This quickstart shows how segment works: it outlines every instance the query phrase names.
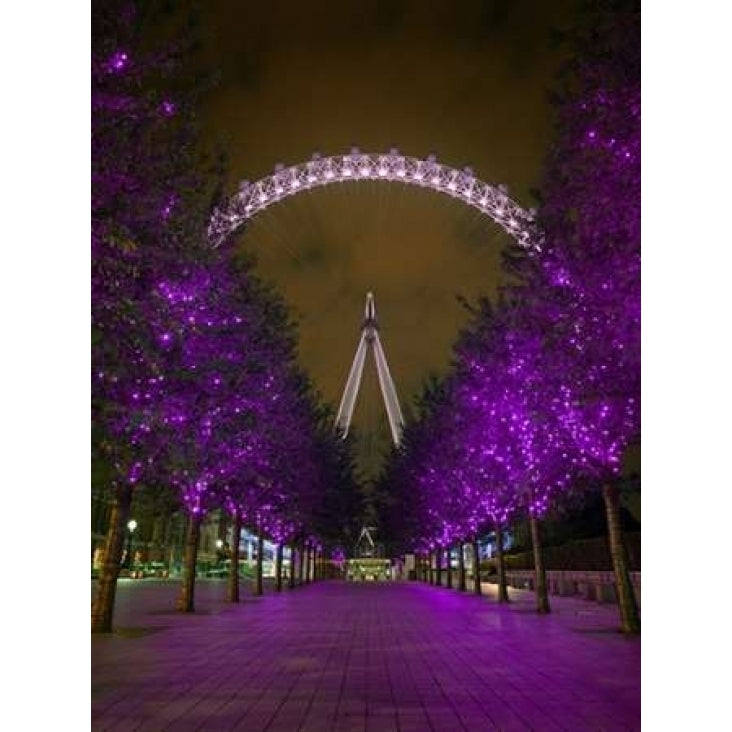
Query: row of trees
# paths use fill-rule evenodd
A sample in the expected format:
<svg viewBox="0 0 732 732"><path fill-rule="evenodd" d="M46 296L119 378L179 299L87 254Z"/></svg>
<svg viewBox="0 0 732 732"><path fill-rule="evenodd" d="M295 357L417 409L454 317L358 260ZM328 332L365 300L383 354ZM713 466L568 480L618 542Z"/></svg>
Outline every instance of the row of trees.
<svg viewBox="0 0 732 732"><path fill-rule="evenodd" d="M516 249L507 254L505 263L516 284L505 289L495 307L485 300L474 308L471 322L456 344L454 369L444 382L430 385L422 399L421 419L406 429L402 449L393 456L384 479L394 496L386 518L391 536L403 536L409 547L428 554L471 541L488 528L496 532L501 600L508 600L502 558L502 533L510 521L524 514L530 519L537 576L537 610L547 613L549 606L541 557L539 522L560 495L581 481L603 490L623 631L635 632L641 629L620 532L618 479L626 449L640 437L640 13L634 2L598 4L574 38L576 53L565 68L556 100L558 127L556 143L547 162L539 219L541 251L529 256Z"/></svg>
<svg viewBox="0 0 732 732"><path fill-rule="evenodd" d="M349 483L351 472L350 446L333 435L329 416L296 363L295 334L282 302L252 274L252 262L226 251L212 251L206 240L206 226L220 173L197 143L194 114L195 92L185 92L180 68L188 48L173 40L161 51L145 43L145 20L132 2L97 3L93 9L92 109L92 450L111 486L113 504L102 569L92 611L92 630L110 631L126 526L133 494L141 486L172 485L188 518L183 581L178 606L181 611L193 611L196 557L202 517L213 508L225 508L234 525L233 551L236 555L242 524L279 544L298 542L301 555L339 540L339 531L349 532L348 513L333 522L335 485ZM233 555L230 599L238 600L238 560Z"/></svg>

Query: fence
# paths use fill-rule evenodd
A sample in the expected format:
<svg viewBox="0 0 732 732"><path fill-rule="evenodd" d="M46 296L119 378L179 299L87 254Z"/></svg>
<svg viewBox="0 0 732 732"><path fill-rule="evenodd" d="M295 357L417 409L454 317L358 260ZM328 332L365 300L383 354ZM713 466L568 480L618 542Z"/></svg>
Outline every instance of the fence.
<svg viewBox="0 0 732 732"><path fill-rule="evenodd" d="M580 596L588 600L599 602L613 603L617 601L615 585L615 577L613 572L603 571L546 571L548 593L560 596ZM535 574L533 570L511 570L506 572L507 584L513 588L535 590ZM641 572L631 572L630 577L638 604L640 605L641 585ZM492 580L497 582L497 576L493 575Z"/></svg>

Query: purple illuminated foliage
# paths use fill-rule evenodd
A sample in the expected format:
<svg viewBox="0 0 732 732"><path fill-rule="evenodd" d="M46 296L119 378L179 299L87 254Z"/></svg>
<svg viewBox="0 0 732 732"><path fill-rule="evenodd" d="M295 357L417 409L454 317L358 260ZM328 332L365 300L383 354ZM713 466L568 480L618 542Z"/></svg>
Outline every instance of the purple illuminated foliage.
<svg viewBox="0 0 732 732"><path fill-rule="evenodd" d="M528 283L516 293L525 303L528 324L544 337L544 348L551 367L547 371L545 393L556 420L579 462L579 473L603 491L622 627L626 633L641 630L620 530L618 478L624 453L640 436L640 5L634 1L600 4L574 36L576 55L566 68L557 108L558 126L557 142L546 166L540 222L546 234L544 255L533 262L518 252L513 270Z"/></svg>
<svg viewBox="0 0 732 732"><path fill-rule="evenodd" d="M528 254L518 246L506 254L506 267L522 283L512 287L496 309L483 302L457 345L455 369L438 391L427 395L420 421L406 428L402 450L393 456L384 480L397 493L385 517L392 536L403 533L406 546L427 552L489 528L504 526L520 510L527 510L533 520L545 514L555 498L579 479L588 479L605 494L612 553L625 631L638 628L619 538L616 483L627 448L640 437L640 67L639 10L635 3L614 3L622 8L595 11L575 36L576 54L565 70L557 103L557 140L547 162L538 221L543 233L542 254Z"/></svg>
<svg viewBox="0 0 732 732"><path fill-rule="evenodd" d="M546 235L544 256L531 260L518 251L511 267L528 284L516 291L527 309L526 326L542 336L552 368L546 374L547 390L556 418L576 447L583 471L599 482L618 476L624 451L640 435L640 60L639 11L634 3L624 3L617 12L597 12L576 39L578 53L566 69L559 104L557 141L548 160L542 192L541 225Z"/></svg>
<svg viewBox="0 0 732 732"><path fill-rule="evenodd" d="M92 401L94 460L105 464L114 503L103 568L92 615L94 631L110 631L124 533L133 490L141 485L174 485L190 518L186 566L194 565L200 519L212 507L224 507L274 534L317 535L314 516L323 501L324 462L318 434L319 416L312 390L295 367L294 335L281 302L251 276L251 265L210 249L205 233L212 201L207 193L217 185L198 150L187 98L169 93L181 46L158 52L142 51L134 3L110 1L93 8L92 99Z"/></svg>
<svg viewBox="0 0 732 732"><path fill-rule="evenodd" d="M162 89L174 85L176 47L149 52L142 50L139 16L135 3L110 1L92 7L91 104L92 108L91 285L92 307L92 442L94 463L105 464L106 486L113 498L113 509L105 550L105 559L92 617L94 631L110 630L116 580L133 487L165 479L159 454L166 447L158 426L161 401L167 390L167 357L148 321L154 287L161 277L205 256L206 197L198 158L192 143L195 136L188 113L173 120L161 113L160 103L171 96ZM170 206L174 196L181 206Z"/></svg>
<svg viewBox="0 0 732 732"><path fill-rule="evenodd" d="M151 413L160 388L161 356L143 314L158 276L206 255L204 232L208 202L202 194L203 180L193 146L194 132L188 114L174 123L161 114L160 104L171 99L168 93L154 91L172 82L174 49L146 53L140 49L137 9L132 2L97 3L93 11L92 84L92 249L92 342L93 352L92 405L98 455L113 465L117 482L138 482L145 477L156 436L151 427Z"/></svg>
<svg viewBox="0 0 732 732"><path fill-rule="evenodd" d="M160 457L168 480L177 487L189 519L190 547L186 560L180 610L193 611L193 583L198 525L207 510L222 507L257 534L282 540L311 531L312 515L322 499L323 484L318 449L317 409L312 389L295 366L295 337L281 302L251 275L249 264L224 256L218 264L190 265L177 279L165 278L156 285L146 321L151 324L166 363L166 389L159 402L157 429L167 446Z"/></svg>
<svg viewBox="0 0 732 732"><path fill-rule="evenodd" d="M551 496L569 482L572 458L567 452L566 440L544 401L541 386L543 367L540 341L519 330L514 309L504 306L496 312L485 303L457 346L457 359L452 377L426 395L420 421L407 427L403 448L392 466L392 486L405 485L411 506L420 511L412 537L417 545L430 550L470 540L487 528L503 529L520 509L539 517L547 510Z"/></svg>
<svg viewBox="0 0 732 732"><path fill-rule="evenodd" d="M546 512L551 495L570 482L573 456L569 453L565 437L547 404L544 377L549 365L544 359L541 339L522 327L522 309L503 304L496 311L483 302L476 326L465 334L458 346L457 386L453 408L460 413L467 437L465 465L473 472L473 482L479 485L486 482L492 486L483 500L486 513L495 525L505 525L517 509L525 508L537 518Z"/></svg>

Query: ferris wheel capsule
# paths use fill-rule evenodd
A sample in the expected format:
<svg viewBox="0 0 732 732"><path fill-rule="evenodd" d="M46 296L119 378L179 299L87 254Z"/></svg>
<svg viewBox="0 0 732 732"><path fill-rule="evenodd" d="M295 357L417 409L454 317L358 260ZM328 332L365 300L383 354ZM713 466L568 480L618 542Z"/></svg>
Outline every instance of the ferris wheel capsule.
<svg viewBox="0 0 732 732"><path fill-rule="evenodd" d="M402 155L397 147L391 147L388 153L363 153L358 146L352 145L349 153L322 157L319 151L313 151L310 161L290 166L278 162L273 173L252 183L243 179L238 185L238 192L228 201L228 218L212 219L210 239L213 247L218 246L222 237L245 225L248 220L273 204L294 193L338 181L365 180L398 181L423 187L458 198L490 217L503 228L524 248L537 251L541 249L541 238L534 229L537 209L524 209L509 197L507 184L490 185L477 179L471 166L464 166L461 170L439 162L436 153L432 152L424 159Z"/></svg>

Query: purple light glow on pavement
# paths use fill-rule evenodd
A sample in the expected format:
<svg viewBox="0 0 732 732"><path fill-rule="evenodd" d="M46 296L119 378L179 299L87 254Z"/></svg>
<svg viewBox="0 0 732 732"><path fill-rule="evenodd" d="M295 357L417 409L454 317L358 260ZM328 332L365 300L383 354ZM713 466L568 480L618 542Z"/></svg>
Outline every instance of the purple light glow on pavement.
<svg viewBox="0 0 732 732"><path fill-rule="evenodd" d="M372 730L402 732L433 730L640 730L640 638L627 638L618 632L616 607L569 598L556 598L552 616L537 616L533 611L533 593L511 590L511 606L497 605L492 589L482 598L418 584L363 584L323 583L265 598L246 598L239 607L226 606L224 582L201 582L197 615L181 616L172 611L177 584L123 583L119 589L118 624L146 626L150 632L93 638L93 729L185 729L287 732L294 730Z"/></svg>

